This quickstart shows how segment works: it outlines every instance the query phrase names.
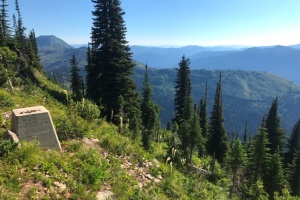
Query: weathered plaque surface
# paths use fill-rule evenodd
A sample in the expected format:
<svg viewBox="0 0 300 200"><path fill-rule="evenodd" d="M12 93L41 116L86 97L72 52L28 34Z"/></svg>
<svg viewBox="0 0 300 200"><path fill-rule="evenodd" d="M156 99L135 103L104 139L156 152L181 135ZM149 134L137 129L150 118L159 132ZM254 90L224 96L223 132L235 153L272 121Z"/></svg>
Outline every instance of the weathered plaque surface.
<svg viewBox="0 0 300 200"><path fill-rule="evenodd" d="M59 142L49 111L45 107L41 106L37 106L35 107L31 107L16 109L12 110L12 117L11 130L16 133L20 141L25 140L27 141L35 139L39 142L41 147L52 148L56 149L61 150L60 142Z"/></svg>

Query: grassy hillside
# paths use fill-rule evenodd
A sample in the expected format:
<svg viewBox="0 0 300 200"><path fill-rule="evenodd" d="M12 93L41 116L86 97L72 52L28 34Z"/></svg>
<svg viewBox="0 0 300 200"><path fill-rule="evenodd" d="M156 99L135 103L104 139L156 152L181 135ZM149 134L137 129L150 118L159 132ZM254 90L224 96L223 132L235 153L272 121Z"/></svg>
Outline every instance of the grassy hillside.
<svg viewBox="0 0 300 200"><path fill-rule="evenodd" d="M1 97L1 112L9 113L12 109L31 106L43 105L50 111L58 136L62 144L62 152L51 150L41 149L36 141L28 142L22 142L18 147L5 140L0 140L0 199L99 199L108 194L113 194L113 199L203 199L226 198L227 194L228 180L223 171L212 172L213 176L219 176L224 180L220 183L208 181L211 175L201 175L197 172L179 172L180 166L174 166L166 161L165 147L171 136L168 132L161 132L163 138L160 143L155 143L151 152L145 152L140 145L140 137L136 140L130 139L132 135L127 130L126 135L120 135L114 125L106 123L102 119L90 118L80 114L80 110L76 110L76 103L69 100L64 90L47 80L44 75L34 70L33 75L37 77L38 85L29 83L16 86L13 91L6 88L0 89ZM210 172L210 158L195 159L194 164ZM0 130L2 135L10 126L10 118L4 120L2 116L3 123ZM82 109L82 102L77 102Z"/></svg>

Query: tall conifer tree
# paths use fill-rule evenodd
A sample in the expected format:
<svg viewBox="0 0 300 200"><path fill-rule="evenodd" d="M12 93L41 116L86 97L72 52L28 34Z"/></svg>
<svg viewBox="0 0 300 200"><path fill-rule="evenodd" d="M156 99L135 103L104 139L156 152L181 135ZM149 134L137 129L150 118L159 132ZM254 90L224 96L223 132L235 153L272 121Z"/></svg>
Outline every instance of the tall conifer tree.
<svg viewBox="0 0 300 200"><path fill-rule="evenodd" d="M201 132L201 129L199 121L199 114L198 116L196 105L194 105L194 111L190 124L189 139L189 151L190 149L189 156L189 160L188 160L191 164L192 160L192 156L196 148L201 149L203 152L204 146L204 139Z"/></svg>
<svg viewBox="0 0 300 200"><path fill-rule="evenodd" d="M300 150L300 118L294 126L291 134L287 144L287 151L285 155L285 165L290 164L293 160L296 152Z"/></svg>
<svg viewBox="0 0 300 200"><path fill-rule="evenodd" d="M300 151L296 151L295 154L294 160L292 162L289 166L287 172L288 170L288 180L291 190L291 194L296 196L300 197Z"/></svg>
<svg viewBox="0 0 300 200"><path fill-rule="evenodd" d="M264 179L264 186L266 191L269 195L269 199L274 199L274 195L277 191L280 195L286 184L284 183L286 182L285 180L284 173L282 165L281 157L278 151L272 155L267 167L266 177Z"/></svg>
<svg viewBox="0 0 300 200"><path fill-rule="evenodd" d="M223 109L222 102L221 81L222 77L220 72L219 80L217 84L213 108L210 119L209 130L209 134L207 144L207 150L210 155L215 157L220 163L223 163L227 152L228 150L228 141L226 131L224 125Z"/></svg>
<svg viewBox="0 0 300 200"><path fill-rule="evenodd" d="M150 149L151 145L151 139L154 133L156 127L155 127L157 119L157 106L152 100L152 89L149 81L148 68L146 64L146 69L144 78L143 89L143 96L141 105L141 109L142 125L143 125L142 132L142 139L143 147L146 149Z"/></svg>
<svg viewBox="0 0 300 200"><path fill-rule="evenodd" d="M270 153L272 154L276 152L278 150L281 152L284 145L284 134L285 134L283 130L280 126L280 118L278 112L278 98L276 97L274 101L273 101L270 109L267 115L266 122L266 126L268 134L269 143Z"/></svg>
<svg viewBox="0 0 300 200"><path fill-rule="evenodd" d="M11 36L11 29L9 25L9 19L7 7L8 7L7 2L6 0L1 0L0 17L0 46L5 45L6 45L8 41Z"/></svg>
<svg viewBox="0 0 300 200"><path fill-rule="evenodd" d="M175 92L174 104L175 110L175 116L173 120L174 122L175 123L179 125L178 135L181 141L181 149L183 152L185 159L189 159L188 153L189 154L188 150L189 144L190 124L192 117L192 107L193 105L191 95L191 89L190 69L189 64L190 66L190 60L185 58L185 56L184 55L179 63L179 68L176 69L177 73L175 83L176 81Z"/></svg>
<svg viewBox="0 0 300 200"><path fill-rule="evenodd" d="M267 168L270 158L270 150L268 147L269 141L267 135L267 131L265 127L265 119L264 117L259 128L259 131L254 137L251 141L249 149L249 164L247 168L248 168L248 181L249 187L250 187L258 182L256 181L262 180L265 176L267 172Z"/></svg>
<svg viewBox="0 0 300 200"><path fill-rule="evenodd" d="M43 71L42 65L41 65L40 61L38 48L36 40L36 38L34 30L31 30L29 36L28 44L29 52L29 58L31 62L32 66L41 72Z"/></svg>
<svg viewBox="0 0 300 200"><path fill-rule="evenodd" d="M204 147L205 147L208 134L209 130L208 121L207 109L207 105L208 91L207 83L206 81L205 89L205 93L204 97L200 100L199 105L199 110L198 108L199 113L199 117L201 130L202 134L203 143L199 143L198 150L198 154L199 156L203 156L205 152L206 151Z"/></svg>
<svg viewBox="0 0 300 200"><path fill-rule="evenodd" d="M21 13L18 1L19 0L15 0L15 8L17 12L17 20L15 17L14 21L15 19L15 37L17 42L17 46L19 49L23 54L28 54L26 47L26 37L25 32L26 28L24 27L23 22L21 15Z"/></svg>
<svg viewBox="0 0 300 200"><path fill-rule="evenodd" d="M79 70L78 65L78 63L74 54L70 60L71 70L70 69L71 84L72 94L75 101L78 101L82 99L83 97L82 79L79 75L80 68Z"/></svg>
<svg viewBox="0 0 300 200"><path fill-rule="evenodd" d="M118 97L121 96L124 98L124 106L123 104L125 119L140 118L139 102L135 84L131 76L133 74L134 64L131 56L130 49L125 37L126 29L123 18L124 12L121 7L121 4L119 0L91 0L94 4L92 34L91 39L90 62L86 68L87 74L87 96L97 103L101 101L101 105L103 106L102 116L106 116L108 120L113 119L117 124L118 120L114 118L114 114L118 112L120 108L118 101Z"/></svg>
<svg viewBox="0 0 300 200"><path fill-rule="evenodd" d="M200 100L199 105L199 111L200 121L200 125L202 130L202 134L205 138L207 136L209 131L208 124L207 106L208 90L207 92L208 88L207 83L206 81L205 89L205 93L204 97Z"/></svg>

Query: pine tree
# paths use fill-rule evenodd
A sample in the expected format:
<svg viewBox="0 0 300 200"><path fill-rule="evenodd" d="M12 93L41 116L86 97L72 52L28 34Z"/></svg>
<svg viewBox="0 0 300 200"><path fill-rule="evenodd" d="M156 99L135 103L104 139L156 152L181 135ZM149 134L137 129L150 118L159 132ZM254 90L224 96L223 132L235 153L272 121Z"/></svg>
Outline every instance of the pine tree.
<svg viewBox="0 0 300 200"><path fill-rule="evenodd" d="M288 180L291 190L291 194L296 196L300 197L300 151L296 151L295 154L294 159L290 165L289 164L288 171Z"/></svg>
<svg viewBox="0 0 300 200"><path fill-rule="evenodd" d="M205 90L205 94L204 98L200 100L199 105L199 111L200 121L200 125L202 130L202 134L205 138L207 136L209 131L208 124L207 107L207 102L208 94L207 87L208 89L207 83L206 81Z"/></svg>
<svg viewBox="0 0 300 200"><path fill-rule="evenodd" d="M194 105L194 112L190 124L191 122L190 130L191 128L189 135L189 150L190 148L189 156L189 160L188 160L191 164L192 160L192 156L194 151L198 146L198 148L203 150L204 148L204 140L201 131L201 129L199 121L199 114L198 116L196 105Z"/></svg>
<svg viewBox="0 0 300 200"><path fill-rule="evenodd" d="M218 161L218 162L223 163L227 152L228 150L228 141L226 131L224 127L223 109L222 104L221 82L221 72L220 74L219 81L218 81L216 89L215 97L214 101L213 110L211 114L209 128L209 135L207 143L207 148L208 154L215 157Z"/></svg>
<svg viewBox="0 0 300 200"><path fill-rule="evenodd" d="M36 40L36 38L34 30L31 30L30 34L29 35L28 45L29 49L29 59L31 62L32 66L41 72L43 71L42 65L41 65L40 61L38 48Z"/></svg>
<svg viewBox="0 0 300 200"><path fill-rule="evenodd" d="M284 133L285 134L283 130L280 126L280 119L278 113L278 98L276 97L272 104L267 116L266 121L266 127L267 129L269 142L270 142L268 146L270 149L270 153L273 154L275 153L278 148L280 152L281 152L284 145L284 140L283 142L284 137Z"/></svg>
<svg viewBox="0 0 300 200"><path fill-rule="evenodd" d="M243 141L244 146L247 146L248 134L248 122L246 121L244 132Z"/></svg>
<svg viewBox="0 0 300 200"><path fill-rule="evenodd" d="M244 147L239 139L234 139L233 142L232 147L228 154L226 161L226 163L228 166L232 174L232 185L230 191L230 198L232 195L232 193L239 193L237 192L241 189L241 185L238 185L239 182L241 184L243 178L244 172L243 172L247 162L247 155L245 150Z"/></svg>
<svg viewBox="0 0 300 200"><path fill-rule="evenodd" d="M269 199L274 199L274 193L277 192L278 192L280 195L286 184L285 183L285 179L283 170L282 166L281 157L278 151L272 155L272 156L269 162L268 163L267 170L266 174L264 178L264 184L265 190L269 195Z"/></svg>
<svg viewBox="0 0 300 200"><path fill-rule="evenodd" d="M185 159L189 159L188 153L189 141L190 128L190 124L192 117L192 106L191 87L190 70L189 66L190 64L190 60L185 58L185 56L184 55L179 63L179 68L176 69L177 73L175 83L176 83L175 90L174 106L175 108L175 116L173 120L179 127L178 134L179 139L180 137L181 143L181 148L180 148L183 152Z"/></svg>
<svg viewBox="0 0 300 200"><path fill-rule="evenodd" d="M70 71L71 83L72 95L74 100L76 101L80 101L83 97L82 79L79 75L80 68L79 70L78 65L75 55L73 54L72 58L70 60L71 69Z"/></svg>
<svg viewBox="0 0 300 200"><path fill-rule="evenodd" d="M7 45L9 38L10 40L11 34L11 29L9 24L8 13L7 6L8 8L7 1L5 0L1 0L0 20L0 46L4 46Z"/></svg>
<svg viewBox="0 0 300 200"><path fill-rule="evenodd" d="M132 60L129 46L125 38L126 29L123 18L124 12L121 8L119 0L92 0L95 9L92 13L94 17L92 30L90 55L88 57L88 64L86 68L87 74L87 96L95 102L99 103L103 108L101 115L107 117L107 120L113 119L113 122L117 123L119 119L114 119L114 113L118 112L120 105L118 105L118 97L121 95L124 99L124 117L130 119L136 118L140 120L139 99L138 93L135 91L136 87L131 75L133 74L134 64Z"/></svg>
<svg viewBox="0 0 300 200"><path fill-rule="evenodd" d="M198 155L199 157L203 156L206 152L206 151L205 147L208 134L209 130L208 122L207 107L207 100L208 96L207 87L207 83L206 81L205 89L205 93L204 98L201 99L199 103L199 110L198 108L200 124L202 135L203 140L203 144L199 143L198 150Z"/></svg>
<svg viewBox="0 0 300 200"><path fill-rule="evenodd" d="M300 150L300 118L294 126L291 134L287 144L287 151L285 155L285 165L290 164L293 160L296 152Z"/></svg>
<svg viewBox="0 0 300 200"><path fill-rule="evenodd" d="M21 15L21 13L19 5L18 0L15 0L15 8L17 12L17 20L14 16L15 32L15 37L17 44L18 49L24 54L26 54L28 53L26 47L26 37L25 32L26 28L24 27Z"/></svg>
<svg viewBox="0 0 300 200"><path fill-rule="evenodd" d="M151 146L151 138L153 135L156 127L155 127L157 120L157 106L152 100L152 89L149 81L148 70L147 64L144 78L143 89L143 96L141 106L141 113L143 129L142 130L142 139L143 147L148 150Z"/></svg>
<svg viewBox="0 0 300 200"><path fill-rule="evenodd" d="M257 181L261 180L265 177L268 164L270 157L270 150L268 147L269 141L267 135L267 131L265 127L265 118L263 118L261 125L259 128L259 131L254 137L251 141L249 149L249 164L247 168L248 170L248 181L249 187L256 184L258 182Z"/></svg>

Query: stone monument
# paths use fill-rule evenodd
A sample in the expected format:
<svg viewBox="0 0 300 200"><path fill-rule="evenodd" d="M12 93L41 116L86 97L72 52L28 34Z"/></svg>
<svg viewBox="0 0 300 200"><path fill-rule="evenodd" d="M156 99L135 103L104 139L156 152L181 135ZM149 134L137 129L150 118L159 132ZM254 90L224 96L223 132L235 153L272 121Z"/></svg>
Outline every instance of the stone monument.
<svg viewBox="0 0 300 200"><path fill-rule="evenodd" d="M54 149L61 150L61 146L56 133L49 111L45 107L41 106L34 106L36 107L31 107L16 109L12 110L12 116L11 129L18 137L20 141L25 140L27 141L35 139L39 142L41 147L50 148Z"/></svg>

